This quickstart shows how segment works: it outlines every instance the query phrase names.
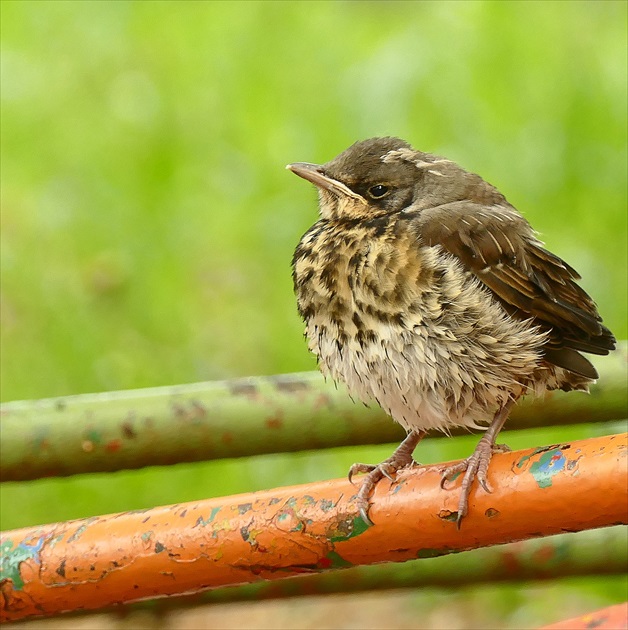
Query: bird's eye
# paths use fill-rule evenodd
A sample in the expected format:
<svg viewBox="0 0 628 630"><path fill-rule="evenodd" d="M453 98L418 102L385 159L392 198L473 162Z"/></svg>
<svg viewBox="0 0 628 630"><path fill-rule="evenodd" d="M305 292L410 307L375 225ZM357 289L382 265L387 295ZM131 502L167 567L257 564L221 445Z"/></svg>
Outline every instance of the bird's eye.
<svg viewBox="0 0 628 630"><path fill-rule="evenodd" d="M377 199L384 197L388 193L389 189L388 187L384 185L379 184L373 186L368 189L368 193L372 198Z"/></svg>

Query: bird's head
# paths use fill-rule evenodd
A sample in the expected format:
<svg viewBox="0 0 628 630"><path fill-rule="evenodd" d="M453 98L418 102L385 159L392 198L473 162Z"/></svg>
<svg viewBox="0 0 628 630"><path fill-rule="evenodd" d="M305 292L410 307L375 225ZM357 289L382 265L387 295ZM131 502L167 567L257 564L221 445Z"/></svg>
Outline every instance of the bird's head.
<svg viewBox="0 0 628 630"><path fill-rule="evenodd" d="M427 153L414 150L406 141L392 137L366 139L355 143L331 161L321 165L306 163L296 163L286 166L292 172L316 185L319 191L320 215L326 219L366 219L406 211L411 211L475 197L479 185L496 190L477 176L465 171L452 161Z"/></svg>

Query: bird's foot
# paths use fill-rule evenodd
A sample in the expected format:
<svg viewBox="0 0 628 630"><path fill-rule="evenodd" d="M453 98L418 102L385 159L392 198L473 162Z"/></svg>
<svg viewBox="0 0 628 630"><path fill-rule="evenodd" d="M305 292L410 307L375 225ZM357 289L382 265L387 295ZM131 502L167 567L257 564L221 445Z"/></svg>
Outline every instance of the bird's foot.
<svg viewBox="0 0 628 630"><path fill-rule="evenodd" d="M371 526L374 524L368 516L369 504L369 498L376 485L382 478L386 477L392 482L396 473L403 468L412 466L416 463L413 459L410 452L405 449L398 448L391 457L377 465L372 465L360 463L356 463L351 466L348 475L349 481L353 483L352 478L355 474L362 473L366 473L366 477L363 480L357 495L356 502L359 512L362 518L367 525Z"/></svg>
<svg viewBox="0 0 628 630"><path fill-rule="evenodd" d="M441 488L445 487L446 482L459 473L465 473L461 485L461 494L458 506L457 525L459 530L462 520L468 511L468 499L475 478L487 493L491 493L492 489L487 479L487 472L492 455L496 452L506 452L511 450L505 445L492 445L490 439L483 437L478 444L470 457L441 471Z"/></svg>

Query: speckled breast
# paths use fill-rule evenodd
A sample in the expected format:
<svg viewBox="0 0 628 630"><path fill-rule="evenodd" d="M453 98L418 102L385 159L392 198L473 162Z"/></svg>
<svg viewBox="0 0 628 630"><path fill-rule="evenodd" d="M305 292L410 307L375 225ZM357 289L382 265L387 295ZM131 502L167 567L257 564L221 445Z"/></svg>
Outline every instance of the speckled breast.
<svg viewBox="0 0 628 630"><path fill-rule="evenodd" d="M511 396L522 393L539 368L540 351L546 337L527 322L512 320L473 275L465 272L459 262L440 248L423 246L419 236L403 223L385 217L366 224L343 224L321 220L302 238L293 260L295 289L300 313L304 318L310 350L317 355L322 372L345 383L352 395L366 402L374 400L406 429L448 429L456 425L475 427L490 421L494 412Z"/></svg>

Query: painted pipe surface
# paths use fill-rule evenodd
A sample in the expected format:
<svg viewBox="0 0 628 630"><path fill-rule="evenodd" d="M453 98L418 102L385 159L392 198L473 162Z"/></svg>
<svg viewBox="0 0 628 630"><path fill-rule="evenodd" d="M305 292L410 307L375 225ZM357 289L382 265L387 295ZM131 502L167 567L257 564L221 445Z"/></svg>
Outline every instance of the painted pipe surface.
<svg viewBox="0 0 628 630"><path fill-rule="evenodd" d="M387 561L398 562L559 533L628 523L627 434L621 434L495 455L488 472L493 494L475 488L470 497L470 512L459 531L455 523L459 494L457 482L444 491L439 486L441 466L418 467L400 472L395 482L382 481L375 490L370 515L376 526L367 528L357 513L355 503L356 486L343 479L121 513L4 532L0 537L2 559L0 617L2 621L80 610L97 609L117 603L196 592L220 586L240 584Z"/></svg>

